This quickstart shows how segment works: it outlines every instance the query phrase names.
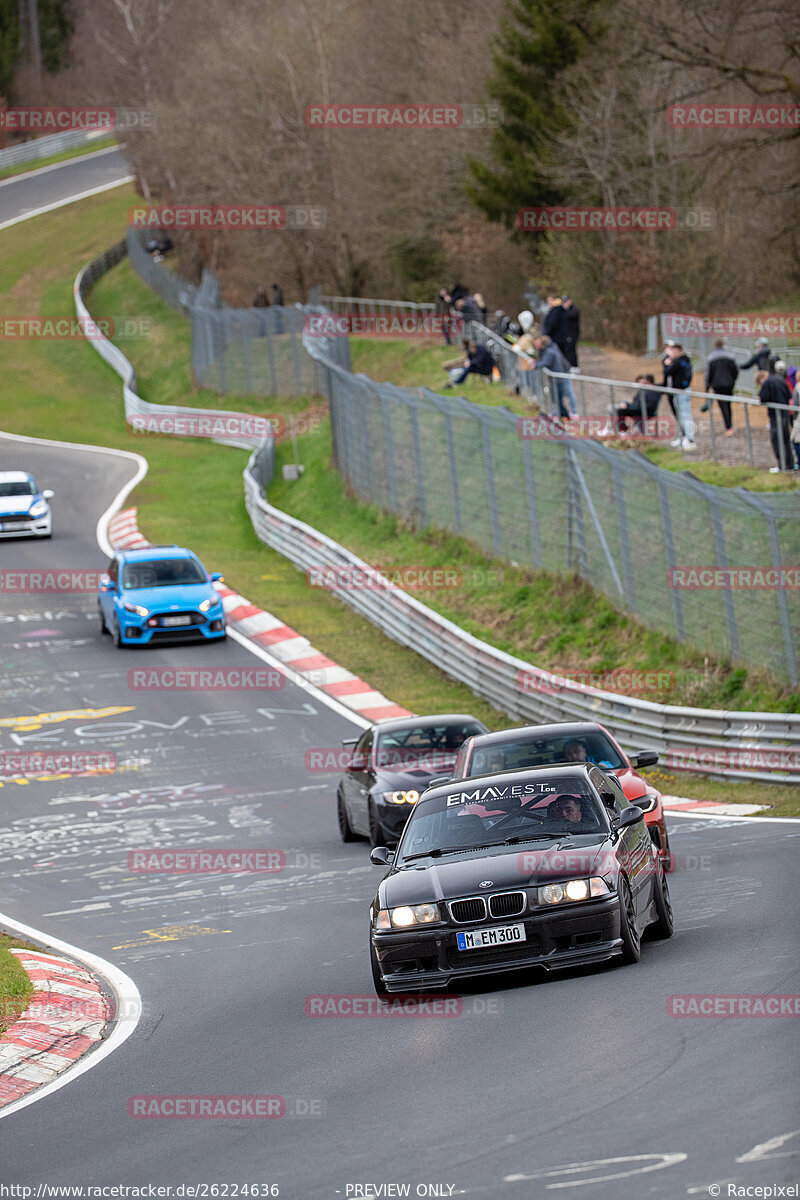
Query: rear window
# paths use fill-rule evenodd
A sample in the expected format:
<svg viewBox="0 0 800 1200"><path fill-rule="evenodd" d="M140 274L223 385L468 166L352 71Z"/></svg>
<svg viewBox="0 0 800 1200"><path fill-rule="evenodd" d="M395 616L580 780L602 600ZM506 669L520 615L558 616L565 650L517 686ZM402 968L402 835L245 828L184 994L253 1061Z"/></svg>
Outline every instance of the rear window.
<svg viewBox="0 0 800 1200"><path fill-rule="evenodd" d="M583 761L595 764L609 771L624 766L624 762L606 735L599 730L594 732L546 738L526 737L475 747L469 767L469 775L473 776L554 764Z"/></svg>
<svg viewBox="0 0 800 1200"><path fill-rule="evenodd" d="M376 765L389 769L402 770L410 766L437 771L452 768L458 750L468 736L483 733L483 728L476 722L457 722L431 726L411 726L378 733L376 753Z"/></svg>
<svg viewBox="0 0 800 1200"><path fill-rule="evenodd" d="M123 567L122 584L124 589L139 589L205 583L209 582L207 576L196 560L189 558L169 558L157 560L150 560L125 563Z"/></svg>

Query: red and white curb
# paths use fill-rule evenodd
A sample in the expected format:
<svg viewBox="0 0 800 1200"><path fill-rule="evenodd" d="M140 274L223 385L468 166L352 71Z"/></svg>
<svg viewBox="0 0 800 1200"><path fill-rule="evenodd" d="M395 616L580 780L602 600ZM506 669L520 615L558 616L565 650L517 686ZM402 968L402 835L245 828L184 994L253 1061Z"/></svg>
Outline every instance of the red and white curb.
<svg viewBox="0 0 800 1200"><path fill-rule="evenodd" d="M217 583L216 587L222 597L226 618L243 634L312 685L369 722L374 722L414 715L406 709L392 702L366 682L315 649L308 640L284 623L282 619L257 607L227 586ZM108 527L109 540L114 548L138 548L150 545L137 528L137 508L129 508L119 513L110 520Z"/></svg>
<svg viewBox="0 0 800 1200"><path fill-rule="evenodd" d="M686 797L671 796L662 796L662 804L665 811L692 813L699 815L732 816L748 816L769 810L770 806L753 804L743 804L693 800Z"/></svg>
<svg viewBox="0 0 800 1200"><path fill-rule="evenodd" d="M41 952L22 949L13 949L9 952L18 958L34 985L34 998L19 1019L0 1038L0 1107L11 1103L53 1080L101 1040L111 1015L109 1002L88 970L68 960Z"/></svg>

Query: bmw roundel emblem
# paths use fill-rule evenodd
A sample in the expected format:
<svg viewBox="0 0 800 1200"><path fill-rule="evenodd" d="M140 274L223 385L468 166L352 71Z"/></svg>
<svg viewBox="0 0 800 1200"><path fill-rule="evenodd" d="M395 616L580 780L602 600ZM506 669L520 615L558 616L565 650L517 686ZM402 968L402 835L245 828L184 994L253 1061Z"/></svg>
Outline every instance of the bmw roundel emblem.
<svg viewBox="0 0 800 1200"><path fill-rule="evenodd" d="M489 887L493 885L493 881L487 880L480 882L479 887L481 888L485 888Z"/></svg>

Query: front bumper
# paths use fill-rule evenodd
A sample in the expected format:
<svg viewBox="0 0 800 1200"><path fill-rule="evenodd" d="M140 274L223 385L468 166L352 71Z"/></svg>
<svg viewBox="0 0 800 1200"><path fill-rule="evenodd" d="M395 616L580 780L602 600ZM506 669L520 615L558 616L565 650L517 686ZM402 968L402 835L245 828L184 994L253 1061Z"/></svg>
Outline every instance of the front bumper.
<svg viewBox="0 0 800 1200"><path fill-rule="evenodd" d="M44 537L52 536L52 514L49 512L43 516L38 518L0 517L0 538L14 538L23 536Z"/></svg>
<svg viewBox="0 0 800 1200"><path fill-rule="evenodd" d="M171 617L172 613L152 613L145 617L122 610L117 610L122 643L132 645L141 645L155 642L197 640L218 640L225 637L225 619L221 604L207 613L191 612L192 624L180 626L167 626L162 623L164 617ZM159 624L153 625L153 620Z"/></svg>
<svg viewBox="0 0 800 1200"><path fill-rule="evenodd" d="M526 943L459 952L456 943L456 932L486 927L491 921L474 925L443 925L410 931L371 934L386 987L391 992L409 992L444 988L453 980L538 966L550 971L609 960L621 953L619 900L615 893L606 898L569 906L563 910L531 913L502 922L508 924L525 923Z"/></svg>

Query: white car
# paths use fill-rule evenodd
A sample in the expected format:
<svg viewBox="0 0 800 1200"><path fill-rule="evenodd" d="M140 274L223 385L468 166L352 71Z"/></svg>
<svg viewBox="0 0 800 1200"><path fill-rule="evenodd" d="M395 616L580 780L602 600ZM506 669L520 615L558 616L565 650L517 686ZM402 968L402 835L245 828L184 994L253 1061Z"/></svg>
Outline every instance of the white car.
<svg viewBox="0 0 800 1200"><path fill-rule="evenodd" d="M48 538L52 536L52 516L49 503L54 494L51 490L40 490L32 474L21 471L0 472L0 538L26 536Z"/></svg>

